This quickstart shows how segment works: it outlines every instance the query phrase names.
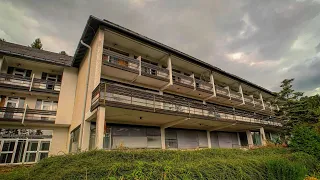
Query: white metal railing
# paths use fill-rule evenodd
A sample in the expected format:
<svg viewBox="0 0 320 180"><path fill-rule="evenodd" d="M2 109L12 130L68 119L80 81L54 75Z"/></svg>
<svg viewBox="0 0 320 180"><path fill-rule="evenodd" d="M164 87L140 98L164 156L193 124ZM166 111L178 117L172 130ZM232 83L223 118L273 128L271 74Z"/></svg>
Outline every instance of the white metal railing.
<svg viewBox="0 0 320 180"><path fill-rule="evenodd" d="M189 76L183 75L185 74L178 73L173 71L172 74L173 78L173 82L175 83L182 84L190 86L193 86L194 80L194 78Z"/></svg>

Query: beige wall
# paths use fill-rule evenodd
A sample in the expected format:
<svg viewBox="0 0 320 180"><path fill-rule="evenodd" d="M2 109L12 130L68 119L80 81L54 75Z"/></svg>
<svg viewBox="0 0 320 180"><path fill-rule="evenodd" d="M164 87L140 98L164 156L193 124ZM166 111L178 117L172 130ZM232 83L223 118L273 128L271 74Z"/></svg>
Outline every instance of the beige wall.
<svg viewBox="0 0 320 180"><path fill-rule="evenodd" d="M69 130L69 128L59 128L57 127L53 129L53 133L52 140L51 144L50 151L49 155L62 155L66 153L68 153Z"/></svg>
<svg viewBox="0 0 320 180"><path fill-rule="evenodd" d="M88 91L87 95L86 112L90 111L91 103L91 96L93 89L100 83L102 56L104 36L103 30L99 29L94 38L91 45L92 48L91 63ZM79 69L75 100L74 111L70 130L69 133L71 131L81 123L82 111L84 98L86 97L85 93L86 81L88 65L88 49L85 57L81 63Z"/></svg>
<svg viewBox="0 0 320 180"><path fill-rule="evenodd" d="M55 124L71 124L73 113L74 104L76 91L76 86L78 75L78 69L69 67L68 68L64 68L62 81L61 86L61 90L59 96L58 106L56 119Z"/></svg>

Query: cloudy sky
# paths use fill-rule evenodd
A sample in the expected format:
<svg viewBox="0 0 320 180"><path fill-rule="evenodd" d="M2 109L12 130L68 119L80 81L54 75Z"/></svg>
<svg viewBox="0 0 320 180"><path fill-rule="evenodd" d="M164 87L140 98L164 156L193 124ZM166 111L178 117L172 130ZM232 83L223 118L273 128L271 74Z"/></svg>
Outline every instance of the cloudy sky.
<svg viewBox="0 0 320 180"><path fill-rule="evenodd" d="M29 45L35 38L40 37L44 45L44 49L56 52L64 50L69 54L73 55L89 15L93 15L99 18L108 20L175 48L241 77L274 91L279 90L280 82L285 78L295 78L294 89L305 92L309 95L320 93L320 0L202 0L198 1L190 0L109 0L92 1L86 0L18 0L12 1L0 0L0 37L8 41L25 45Z"/></svg>

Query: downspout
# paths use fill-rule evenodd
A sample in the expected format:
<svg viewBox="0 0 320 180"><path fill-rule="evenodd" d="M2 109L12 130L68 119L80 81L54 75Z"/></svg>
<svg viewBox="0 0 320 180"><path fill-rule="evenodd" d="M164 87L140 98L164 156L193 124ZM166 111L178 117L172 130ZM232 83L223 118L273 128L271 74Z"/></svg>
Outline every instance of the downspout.
<svg viewBox="0 0 320 180"><path fill-rule="evenodd" d="M79 147L81 151L83 138L83 133L85 117L86 105L87 101L87 97L89 81L90 72L91 62L91 55L92 51L91 47L87 44L85 43L81 40L80 42L81 44L89 49L88 60L88 66L86 82L85 92L85 96L83 102L83 107L81 119L81 127L80 132L81 130L80 137L80 143Z"/></svg>

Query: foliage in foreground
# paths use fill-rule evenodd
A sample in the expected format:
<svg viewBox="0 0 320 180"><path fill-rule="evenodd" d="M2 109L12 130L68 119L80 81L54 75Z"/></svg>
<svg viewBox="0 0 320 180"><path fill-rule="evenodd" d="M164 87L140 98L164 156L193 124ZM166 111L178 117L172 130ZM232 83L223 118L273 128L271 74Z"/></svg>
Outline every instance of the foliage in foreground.
<svg viewBox="0 0 320 180"><path fill-rule="evenodd" d="M193 151L163 151L159 150L113 151L93 151L71 155L58 156L45 159L30 168L19 168L10 173L3 176L2 179L171 179L249 179L255 179L260 180L268 179L273 180L280 179L297 180L304 179L307 174L311 174L316 169L317 161L314 157L304 153L291 153L289 150L281 148L263 148L259 149L245 151L237 149L209 149Z"/></svg>
<svg viewBox="0 0 320 180"><path fill-rule="evenodd" d="M319 159L320 161L320 153L319 155L320 149L320 135L314 128L304 125L300 126L295 126L292 132L292 137L290 143L290 147L295 151L299 151L307 153L313 155Z"/></svg>

